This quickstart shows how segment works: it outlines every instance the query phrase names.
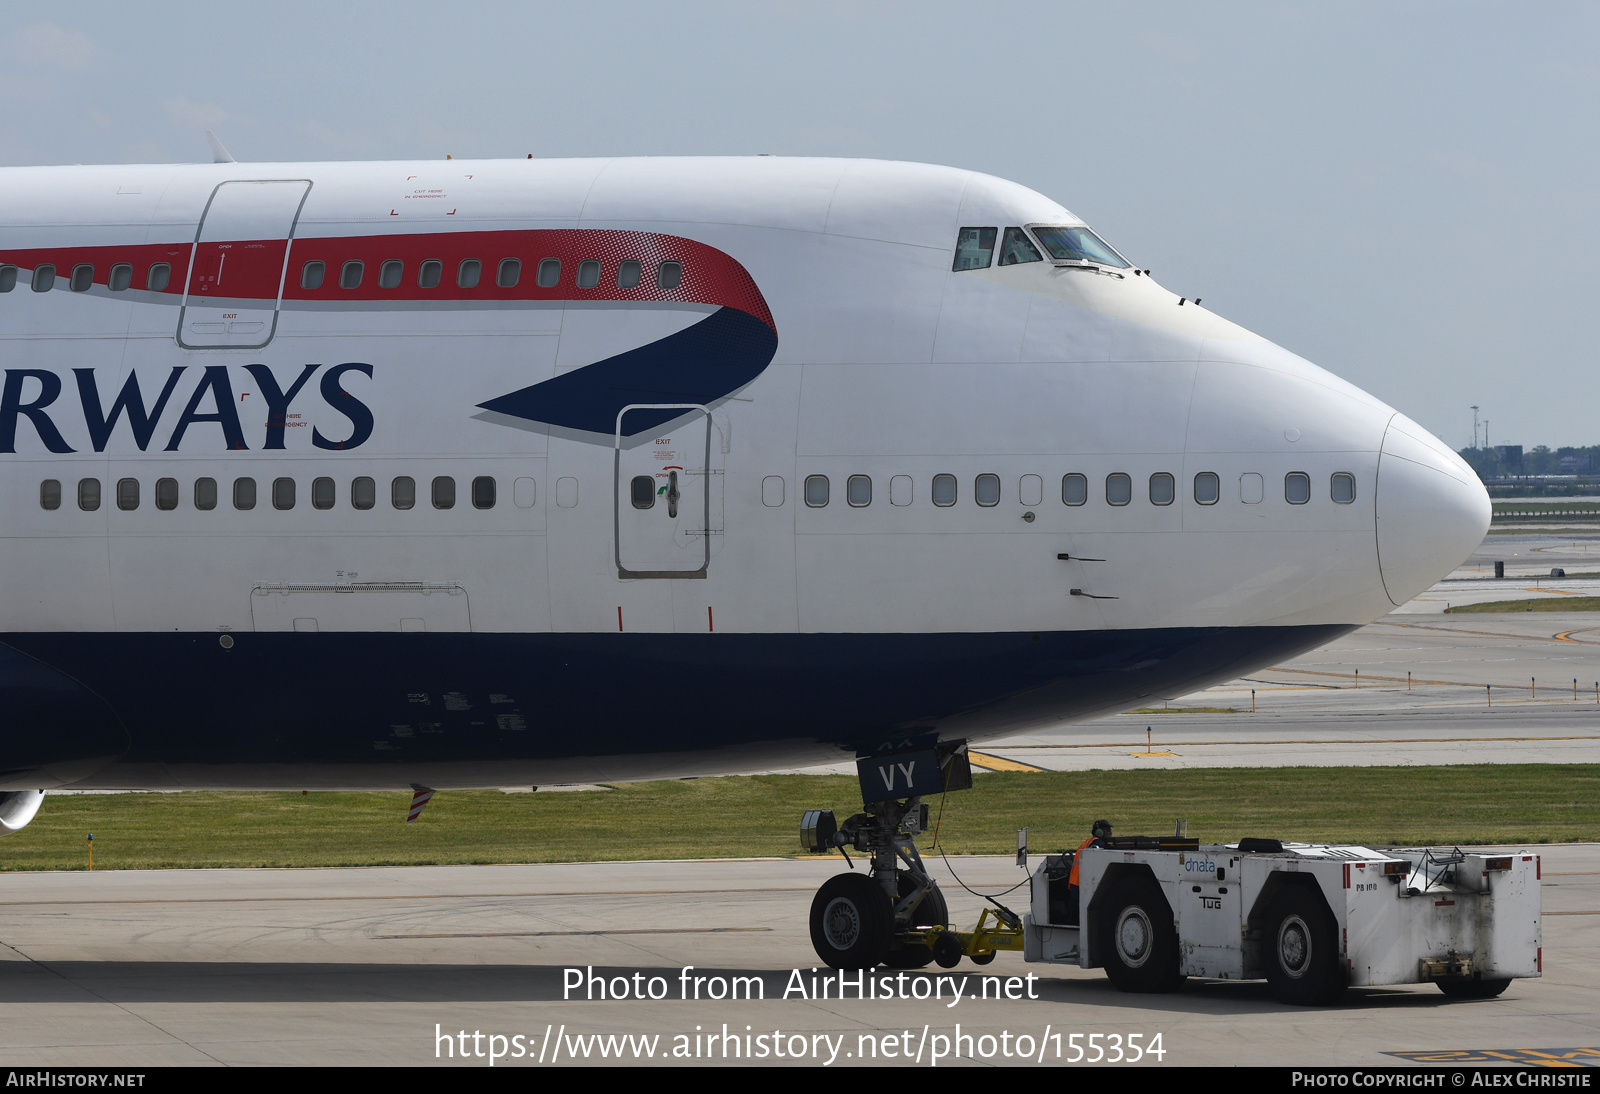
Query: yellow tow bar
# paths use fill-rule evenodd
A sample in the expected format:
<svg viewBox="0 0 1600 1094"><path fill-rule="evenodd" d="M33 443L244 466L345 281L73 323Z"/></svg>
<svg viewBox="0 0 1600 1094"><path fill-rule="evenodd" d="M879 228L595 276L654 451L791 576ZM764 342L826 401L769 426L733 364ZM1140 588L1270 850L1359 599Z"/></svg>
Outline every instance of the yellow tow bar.
<svg viewBox="0 0 1600 1094"><path fill-rule="evenodd" d="M1021 951L1025 948L1021 924L1012 925L996 910L987 908L982 911L974 931L968 932L939 927L907 932L903 939L906 946L923 945L932 950L936 962L943 968L954 968L964 956L979 965L986 965L994 960L995 954L1000 950Z"/></svg>

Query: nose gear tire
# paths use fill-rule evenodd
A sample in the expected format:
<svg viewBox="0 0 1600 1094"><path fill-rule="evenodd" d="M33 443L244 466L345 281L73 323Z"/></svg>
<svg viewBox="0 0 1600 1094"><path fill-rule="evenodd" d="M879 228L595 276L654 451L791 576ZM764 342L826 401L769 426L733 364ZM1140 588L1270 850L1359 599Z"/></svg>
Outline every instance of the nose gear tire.
<svg viewBox="0 0 1600 1094"><path fill-rule="evenodd" d="M826 965L839 969L869 969L883 962L889 953L893 938L893 908L880 883L863 872L835 875L824 883L813 899L810 916L810 932L815 952Z"/></svg>

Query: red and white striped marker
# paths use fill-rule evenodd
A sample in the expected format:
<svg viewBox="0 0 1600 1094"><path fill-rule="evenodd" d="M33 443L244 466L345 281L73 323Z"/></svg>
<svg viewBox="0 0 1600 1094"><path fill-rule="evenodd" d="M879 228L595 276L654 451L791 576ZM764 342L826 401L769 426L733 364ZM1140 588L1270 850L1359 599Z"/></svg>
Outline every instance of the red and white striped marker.
<svg viewBox="0 0 1600 1094"><path fill-rule="evenodd" d="M412 784L413 796L408 815L407 823L411 823L417 820L424 808L435 794L434 790L418 784Z"/></svg>

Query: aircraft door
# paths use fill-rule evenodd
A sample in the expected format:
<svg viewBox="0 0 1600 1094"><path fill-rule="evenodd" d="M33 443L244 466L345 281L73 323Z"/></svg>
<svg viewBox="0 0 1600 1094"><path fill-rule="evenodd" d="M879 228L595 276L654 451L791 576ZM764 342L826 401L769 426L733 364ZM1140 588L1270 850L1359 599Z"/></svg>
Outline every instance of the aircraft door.
<svg viewBox="0 0 1600 1094"><path fill-rule="evenodd" d="M299 213L311 184L308 179L274 181L228 181L217 186L204 213L196 237L178 322L177 341L183 348L260 348L269 343L274 335L291 242Z"/></svg>
<svg viewBox="0 0 1600 1094"><path fill-rule="evenodd" d="M615 448L615 511L618 576L628 578L705 578L710 552L713 481L717 473L711 458L712 419L704 406L629 406L619 414ZM641 419L662 423L659 434L653 430L628 437L628 430L639 426Z"/></svg>

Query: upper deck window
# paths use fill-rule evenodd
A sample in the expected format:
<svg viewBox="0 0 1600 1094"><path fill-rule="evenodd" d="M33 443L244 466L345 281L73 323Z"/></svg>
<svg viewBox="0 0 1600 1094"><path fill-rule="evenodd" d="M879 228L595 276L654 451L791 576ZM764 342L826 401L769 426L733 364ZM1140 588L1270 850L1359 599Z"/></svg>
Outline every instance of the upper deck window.
<svg viewBox="0 0 1600 1094"><path fill-rule="evenodd" d="M1093 232L1084 226L1062 227L1034 227L1034 235L1056 261L1088 263L1110 266L1121 269L1130 268L1131 264L1127 262Z"/></svg>
<svg viewBox="0 0 1600 1094"><path fill-rule="evenodd" d="M964 227L959 230L952 271L958 271L988 268L991 264L998 229L993 227Z"/></svg>
<svg viewBox="0 0 1600 1094"><path fill-rule="evenodd" d="M1001 266L1042 261L1042 257L1021 228L1011 227L1006 229L1001 245L999 264Z"/></svg>

